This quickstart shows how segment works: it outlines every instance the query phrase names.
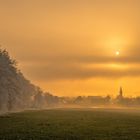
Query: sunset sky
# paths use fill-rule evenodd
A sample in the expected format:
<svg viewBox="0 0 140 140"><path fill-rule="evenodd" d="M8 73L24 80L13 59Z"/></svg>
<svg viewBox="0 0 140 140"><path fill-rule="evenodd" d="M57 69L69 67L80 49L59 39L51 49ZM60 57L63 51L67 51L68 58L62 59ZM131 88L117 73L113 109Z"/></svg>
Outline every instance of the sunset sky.
<svg viewBox="0 0 140 140"><path fill-rule="evenodd" d="M140 95L140 0L0 0L0 43L2 47L7 49L10 53L18 62L18 66L27 78L37 85L39 85L43 90L48 91L56 95L61 96L94 95L105 95L109 94L113 96L117 96L119 87L122 86L124 90L124 94L127 96L136 96Z"/></svg>

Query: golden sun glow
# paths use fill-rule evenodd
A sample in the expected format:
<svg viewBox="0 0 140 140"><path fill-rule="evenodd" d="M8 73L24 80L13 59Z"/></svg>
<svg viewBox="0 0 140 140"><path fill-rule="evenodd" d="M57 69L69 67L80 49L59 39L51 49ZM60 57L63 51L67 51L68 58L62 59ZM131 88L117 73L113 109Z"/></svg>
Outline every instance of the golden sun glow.
<svg viewBox="0 0 140 140"><path fill-rule="evenodd" d="M117 51L115 52L116 56L119 56L121 54L119 53L121 52Z"/></svg>

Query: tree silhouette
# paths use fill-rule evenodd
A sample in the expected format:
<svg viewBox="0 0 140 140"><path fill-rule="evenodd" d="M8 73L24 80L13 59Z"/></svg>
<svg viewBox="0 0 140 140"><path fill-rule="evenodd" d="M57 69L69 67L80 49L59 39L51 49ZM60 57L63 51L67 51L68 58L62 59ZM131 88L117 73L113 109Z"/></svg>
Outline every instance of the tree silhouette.
<svg viewBox="0 0 140 140"><path fill-rule="evenodd" d="M3 109L12 110L16 108L19 109L29 108L30 107L32 102L31 99L32 96L37 94L38 91L36 90L37 88L36 86L32 84L29 80L27 80L21 72L21 71L17 69L17 62L13 59L10 56L8 52L4 49L0 49L0 110L5 110Z"/></svg>

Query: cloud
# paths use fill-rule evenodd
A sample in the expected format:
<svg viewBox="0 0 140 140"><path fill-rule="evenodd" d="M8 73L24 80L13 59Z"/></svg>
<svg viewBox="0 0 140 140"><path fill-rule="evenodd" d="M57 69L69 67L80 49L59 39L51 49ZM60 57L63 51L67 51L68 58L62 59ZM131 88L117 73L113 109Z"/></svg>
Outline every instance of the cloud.
<svg viewBox="0 0 140 140"><path fill-rule="evenodd" d="M30 55L31 53L26 54L26 57L22 57L22 54L20 57L22 67L23 65L23 70L33 79L44 80L42 81L63 80L81 80L93 78L113 78L113 79L125 77L133 77L140 76L140 66L139 47L133 47L136 49L131 49L127 51L129 52L127 56L120 56L118 57L114 56L110 56L100 55L102 56L96 55L91 55L81 54L76 51L77 54L72 54L72 50L68 53L64 51L64 53L50 53L50 51L46 52L45 50L40 50L42 55L41 56L39 52L39 47L38 50L32 55ZM111 66L114 65L116 66Z"/></svg>
<svg viewBox="0 0 140 140"><path fill-rule="evenodd" d="M89 67L89 66L79 64L67 63L69 64L63 63L52 63L54 64L42 65L31 65L27 68L27 72L31 74L29 75L33 78L31 79L39 79L44 81L61 80L81 80L93 78L111 78L115 79L125 77L131 77L140 76L140 65L134 65L130 67L122 67L125 65L111 65L105 66L108 64L98 65L93 65Z"/></svg>
<svg viewBox="0 0 140 140"><path fill-rule="evenodd" d="M35 2L34 0L23 1L15 0L11 2L11 0L0 1L0 15L1 19L0 36L1 42L4 43L17 60L22 66L23 70L34 79L52 80L69 79L84 79L97 77L112 78L117 78L125 76L139 76L140 50L139 31L140 33L139 22L140 22L139 15L139 7L140 3L139 0L135 0L135 2L116 0L117 1L107 0L108 3L103 0L97 1L88 0L88 2L79 0L68 1L62 0L58 2L57 0L43 0ZM127 34L129 34L131 38L136 37L134 43L131 39L133 45L129 46L105 47L103 41L105 37L121 37L125 39L129 42L129 38L126 38ZM123 69L108 67L105 66L109 64L124 65L129 65L128 69ZM124 49L123 53L119 57L113 56L114 52L119 48ZM98 68L97 64L104 65ZM87 67L87 65L92 65L92 67ZM131 65L135 65L135 67L131 67ZM135 26L138 26L137 31Z"/></svg>

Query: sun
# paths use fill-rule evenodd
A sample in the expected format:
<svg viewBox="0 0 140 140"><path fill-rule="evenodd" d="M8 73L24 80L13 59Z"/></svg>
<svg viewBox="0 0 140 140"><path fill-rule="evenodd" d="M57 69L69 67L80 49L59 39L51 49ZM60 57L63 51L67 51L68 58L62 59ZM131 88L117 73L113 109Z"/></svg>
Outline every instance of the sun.
<svg viewBox="0 0 140 140"><path fill-rule="evenodd" d="M119 56L121 54L119 53L121 52L117 51L115 52L116 56Z"/></svg>

